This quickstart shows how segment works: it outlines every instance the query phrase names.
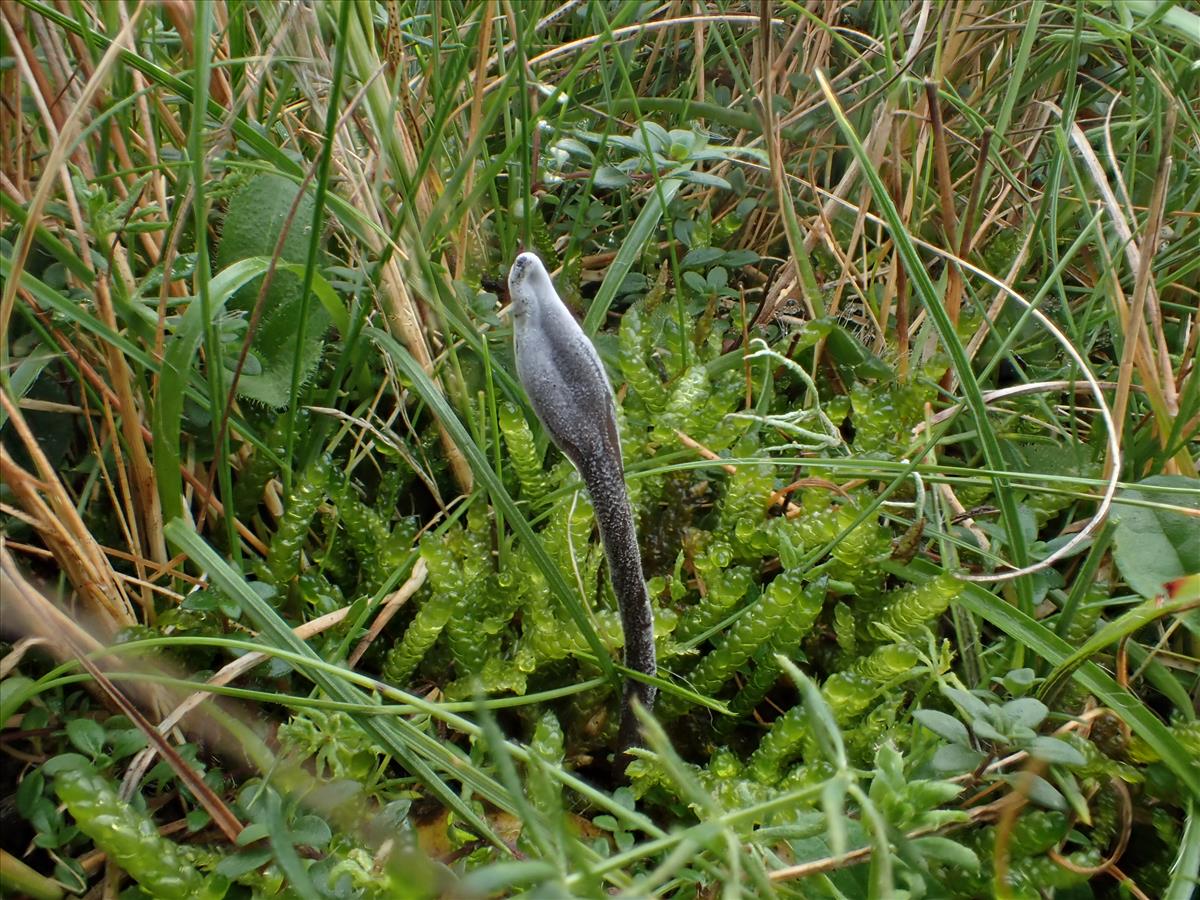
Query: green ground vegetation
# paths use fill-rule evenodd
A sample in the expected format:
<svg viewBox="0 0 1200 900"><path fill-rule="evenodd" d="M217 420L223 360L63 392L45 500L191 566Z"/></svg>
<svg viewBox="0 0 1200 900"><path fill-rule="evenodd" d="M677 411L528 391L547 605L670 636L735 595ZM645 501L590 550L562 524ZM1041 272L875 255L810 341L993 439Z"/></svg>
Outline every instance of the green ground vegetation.
<svg viewBox="0 0 1200 900"><path fill-rule="evenodd" d="M1200 878L1200 373L1200 14L1191 3L1094 0L983 2L448 0L136 2L5 1L0 79L0 511L4 644L0 646L0 886L31 897L404 897L1191 898ZM536 250L596 344L616 389L620 432L655 617L660 697L625 781L612 775L623 637L586 491L540 428L515 378L504 283L508 264L520 250Z"/></svg>

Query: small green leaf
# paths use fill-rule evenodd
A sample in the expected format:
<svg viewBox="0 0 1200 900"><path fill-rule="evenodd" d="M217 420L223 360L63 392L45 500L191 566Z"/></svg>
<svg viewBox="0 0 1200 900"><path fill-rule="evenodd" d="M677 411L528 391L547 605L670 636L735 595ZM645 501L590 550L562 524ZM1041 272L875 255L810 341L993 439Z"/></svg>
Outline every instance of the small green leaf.
<svg viewBox="0 0 1200 900"><path fill-rule="evenodd" d="M1059 790L1040 776L1032 775L1026 772L1003 776L1003 780L1007 782L1017 791L1025 792L1031 801L1038 805L1048 809L1063 811L1068 810L1068 804Z"/></svg>
<svg viewBox="0 0 1200 900"><path fill-rule="evenodd" d="M721 257L721 264L732 269L740 268L747 265L752 265L758 263L761 258L755 251L746 249L738 249L725 252Z"/></svg>
<svg viewBox="0 0 1200 900"><path fill-rule="evenodd" d="M207 810L197 807L186 814L185 819L189 833L194 833L206 827L211 821L211 817Z"/></svg>
<svg viewBox="0 0 1200 900"><path fill-rule="evenodd" d="M237 844L240 846L246 846L269 836L269 829L267 825L263 823L255 823L247 826L237 835Z"/></svg>
<svg viewBox="0 0 1200 900"><path fill-rule="evenodd" d="M1021 696L1033 683L1037 674L1030 668L1021 668L1009 672L1002 678L1002 683L1007 690L1015 696Z"/></svg>
<svg viewBox="0 0 1200 900"><path fill-rule="evenodd" d="M625 187L632 183L632 178L613 166L601 166L595 173L594 182L597 187L611 190Z"/></svg>
<svg viewBox="0 0 1200 900"><path fill-rule="evenodd" d="M231 879L236 879L262 866L271 859L272 855L270 848L262 848L260 849L248 850L226 857L217 865L215 872Z"/></svg>
<svg viewBox="0 0 1200 900"><path fill-rule="evenodd" d="M76 718L67 723L66 728L67 735L72 744L83 753L91 757L95 757L102 751L105 738L105 731L103 726L93 720L84 718Z"/></svg>
<svg viewBox="0 0 1200 900"><path fill-rule="evenodd" d="M1027 747L1030 754L1049 763L1073 766L1081 766L1086 764L1086 760L1080 751L1066 742L1050 736L1038 736L1031 741Z"/></svg>
<svg viewBox="0 0 1200 900"><path fill-rule="evenodd" d="M973 719L971 726L973 732L980 738L987 740L1005 743L1009 740L1009 735L1005 732L998 729L992 720L993 716L990 714Z"/></svg>
<svg viewBox="0 0 1200 900"><path fill-rule="evenodd" d="M58 858L54 870L54 876L57 881L66 886L74 894L83 894L87 887L88 879L86 872L78 860L67 858Z"/></svg>
<svg viewBox="0 0 1200 900"><path fill-rule="evenodd" d="M972 871L978 871L980 864L975 852L952 839L936 836L929 836L915 839L912 844L923 856L960 868Z"/></svg>
<svg viewBox="0 0 1200 900"><path fill-rule="evenodd" d="M975 770L986 757L983 753L958 744L947 744L939 747L932 760L932 766L940 772L956 774Z"/></svg>
<svg viewBox="0 0 1200 900"><path fill-rule="evenodd" d="M834 324L828 333L827 346L831 357L838 363L847 367L858 376L875 379L887 379L893 374L891 367L879 357L870 351L839 324Z"/></svg>
<svg viewBox="0 0 1200 900"><path fill-rule="evenodd" d="M708 272L706 280L709 289L714 291L723 287L728 283L728 272L723 266L715 266Z"/></svg>
<svg viewBox="0 0 1200 900"><path fill-rule="evenodd" d="M15 794L15 805L18 812L26 819L31 819L36 806L44 801L45 777L39 768L22 778L18 782Z"/></svg>
<svg viewBox="0 0 1200 900"><path fill-rule="evenodd" d="M713 187L725 190L732 190L732 185L725 179L718 176L703 172L695 171L687 171L674 174L674 176L686 182L708 187Z"/></svg>
<svg viewBox="0 0 1200 900"><path fill-rule="evenodd" d="M217 610L220 598L219 592L211 587L189 593L180 604L180 609L202 612L213 612Z"/></svg>
<svg viewBox="0 0 1200 900"><path fill-rule="evenodd" d="M956 705L973 717L978 718L987 714L989 707L984 701L970 692L943 685L942 692Z"/></svg>
<svg viewBox="0 0 1200 900"><path fill-rule="evenodd" d="M709 265L729 255L719 248L711 247L696 247L687 252L680 264L684 269L702 267Z"/></svg>
<svg viewBox="0 0 1200 900"><path fill-rule="evenodd" d="M969 746L969 734L965 725L957 719L941 711L921 709L913 713L917 721L936 734L957 745Z"/></svg>
<svg viewBox="0 0 1200 900"><path fill-rule="evenodd" d="M555 142L556 147L572 155L590 162L593 157L592 152L588 146L581 141L570 137L564 137Z"/></svg>
<svg viewBox="0 0 1200 900"><path fill-rule="evenodd" d="M610 832L614 832L621 829L615 817L605 814L597 816L592 820L592 824L599 828Z"/></svg>
<svg viewBox="0 0 1200 900"><path fill-rule="evenodd" d="M690 270L683 273L683 280L691 290L698 294L702 295L708 293L708 285L705 279L695 271Z"/></svg>
<svg viewBox="0 0 1200 900"><path fill-rule="evenodd" d="M291 837L295 843L300 844L316 849L320 849L326 846L332 838L332 832L327 822L321 817L309 814L298 818L292 827Z"/></svg>
<svg viewBox="0 0 1200 900"><path fill-rule="evenodd" d="M1048 714L1048 709L1045 704L1035 698L1027 697L1017 699L1007 702L1002 708L1003 714L1017 725L1036 730Z"/></svg>
<svg viewBox="0 0 1200 900"><path fill-rule="evenodd" d="M122 759L146 747L146 735L137 728L129 728L127 729L119 729L108 732L108 739L112 748L111 753L112 758L116 760Z"/></svg>
<svg viewBox="0 0 1200 900"><path fill-rule="evenodd" d="M24 732L36 730L48 727L50 720L49 712L45 707L39 706L35 706L30 708L27 712L22 715L20 729ZM0 721L7 721L7 718L0 718ZM34 683L26 679L31 686Z"/></svg>

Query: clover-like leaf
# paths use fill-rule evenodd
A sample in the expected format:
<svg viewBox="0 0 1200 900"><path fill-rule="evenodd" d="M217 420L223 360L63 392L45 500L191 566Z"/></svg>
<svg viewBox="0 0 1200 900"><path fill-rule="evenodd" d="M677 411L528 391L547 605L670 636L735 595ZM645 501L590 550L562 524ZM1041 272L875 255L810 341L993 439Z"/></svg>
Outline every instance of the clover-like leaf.
<svg viewBox="0 0 1200 900"><path fill-rule="evenodd" d="M66 733L71 742L77 749L91 757L95 757L102 751L105 738L105 731L102 725L92 719L82 718L74 718L66 724Z"/></svg>

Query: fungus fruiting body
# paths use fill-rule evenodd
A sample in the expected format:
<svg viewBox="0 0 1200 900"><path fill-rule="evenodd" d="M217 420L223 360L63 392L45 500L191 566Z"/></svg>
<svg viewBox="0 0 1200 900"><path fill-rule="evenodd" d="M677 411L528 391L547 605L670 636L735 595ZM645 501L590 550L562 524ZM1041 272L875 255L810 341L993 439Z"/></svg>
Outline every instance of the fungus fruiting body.
<svg viewBox="0 0 1200 900"><path fill-rule="evenodd" d="M535 412L552 439L580 473L592 501L623 626L625 662L630 669L650 675L656 674L653 616L644 578L636 531L625 482L613 392L596 349L558 295L540 258L528 251L517 256L509 273L518 377ZM653 685L629 679L623 693L619 741L622 751L637 742L638 726L631 706L634 698L647 710L653 707L656 691Z"/></svg>

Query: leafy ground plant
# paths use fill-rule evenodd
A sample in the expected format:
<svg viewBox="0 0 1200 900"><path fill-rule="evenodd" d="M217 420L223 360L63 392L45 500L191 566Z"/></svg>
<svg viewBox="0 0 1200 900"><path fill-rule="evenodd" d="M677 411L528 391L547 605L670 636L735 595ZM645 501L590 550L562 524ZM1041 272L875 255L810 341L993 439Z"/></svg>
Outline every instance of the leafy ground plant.
<svg viewBox="0 0 1200 900"><path fill-rule="evenodd" d="M1189 6L1153 0L985 3L501 2L494 0L164 4L16 1L2 4L4 117L0 121L0 588L3 592L0 885L13 894L181 897L1192 897L1200 880L1197 607L1200 603L1200 317L1198 17ZM588 497L574 469L549 443L516 380L504 275L525 249L543 258L616 384L620 438L653 608L659 700L624 780L613 777L623 637Z"/></svg>

